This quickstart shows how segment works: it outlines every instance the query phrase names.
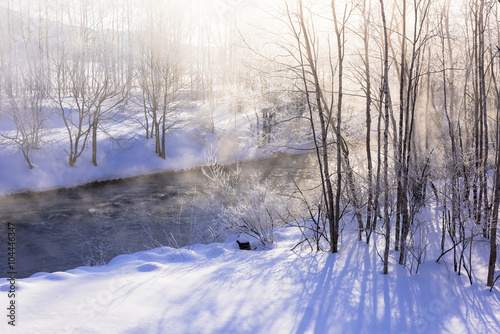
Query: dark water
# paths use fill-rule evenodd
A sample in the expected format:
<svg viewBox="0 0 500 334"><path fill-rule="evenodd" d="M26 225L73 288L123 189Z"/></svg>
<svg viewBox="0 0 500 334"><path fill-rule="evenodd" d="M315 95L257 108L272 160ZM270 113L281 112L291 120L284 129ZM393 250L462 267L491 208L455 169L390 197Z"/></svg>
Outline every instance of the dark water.
<svg viewBox="0 0 500 334"><path fill-rule="evenodd" d="M16 269L18 278L27 277L37 272L47 272L62 271L83 265L86 258L92 255L95 260L100 258L98 251L100 245L104 245L103 257L108 261L116 255L138 251L154 247L149 234L166 246L187 245L192 237L193 221L197 223L196 230L203 230L204 220L193 204L206 194L206 178L199 168L187 171L162 173L108 182L96 183L69 189L22 194L0 197L0 277L7 277L8 268L7 231L8 222L14 224L16 231ZM242 184L254 174L259 173L262 178L270 178L278 191L287 192L294 188L292 178L304 187L316 176L312 155L287 156L281 155L274 158L240 164Z"/></svg>

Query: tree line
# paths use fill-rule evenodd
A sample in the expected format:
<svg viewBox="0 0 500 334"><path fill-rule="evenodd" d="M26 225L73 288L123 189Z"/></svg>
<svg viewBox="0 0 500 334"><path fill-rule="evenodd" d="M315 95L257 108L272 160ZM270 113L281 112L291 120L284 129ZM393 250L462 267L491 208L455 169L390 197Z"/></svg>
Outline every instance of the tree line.
<svg viewBox="0 0 500 334"><path fill-rule="evenodd" d="M68 144L65 149L69 166L74 166L87 147L92 150L92 163L97 166L97 146L99 134L107 134L103 122L118 121L117 114L120 108L143 111L144 116L140 119L146 138L154 140L156 153L164 160L166 145L165 139L168 131L179 127L182 120L178 116L177 110L191 107L188 101L210 104L211 116L216 106L226 97L221 90L227 90L234 85L236 71L232 66L236 52L230 41L235 36L230 15L220 19L222 14L219 9L202 1L139 1L96 0L72 1L46 0L29 1L3 0L0 4L2 23L0 28L1 106L1 114L15 125L17 131L2 135L3 139L18 146L29 167L33 168L32 153L41 147L44 124L56 114L66 130ZM213 116L207 123L214 132Z"/></svg>
<svg viewBox="0 0 500 334"><path fill-rule="evenodd" d="M497 79L499 68L499 37L498 2L482 0L447 1L409 0L398 1L334 0L327 4L304 0L288 1L280 19L288 35L276 42L287 55L286 60L280 62L305 98L322 182L324 214L329 226L330 252L338 252L339 227L344 204L354 213L358 224L359 240L365 239L369 244L372 231L385 235L384 273L388 272L389 250L399 251L397 262L405 266L414 254L419 211L429 200L429 194L433 194L442 213L441 247L443 255L453 251L454 271L465 270L471 282L473 239L490 239L490 255L487 285L493 286L496 260L499 188L498 125L499 95ZM362 162L350 153L350 146L365 152ZM356 124L363 121L364 135Z"/></svg>
<svg viewBox="0 0 500 334"><path fill-rule="evenodd" d="M144 113L141 119L146 139L155 140L155 152L165 159L166 134L183 122L176 116L186 101L196 101L209 106L208 125L215 132L213 113L217 105L226 104L229 112L252 114L251 125L256 146L283 145L307 139L316 158L321 190L317 216L326 223L318 225L318 236L328 241L331 252L338 252L341 221L347 208L355 215L359 239L369 243L373 232L384 235L384 273L388 272L389 250L399 251L397 262L405 266L425 250L426 241L415 251L416 234L424 231L417 215L432 197L441 211L441 249L443 254L453 253L454 271L465 271L471 281L473 240L490 239L490 254L487 286L494 285L497 242L496 232L500 197L500 162L498 153L500 94L497 79L499 73L500 31L498 2L490 0L433 1L429 0L334 0L327 2L300 0L285 1L265 13L266 19L254 25L253 30L244 30L239 16L229 10L202 2L112 0L63 2L56 0L23 1L3 0L0 55L1 77L0 111L16 124L17 131L8 138L17 145L31 168L31 152L40 146L43 123L48 120L47 105L57 112L66 130L68 164L73 167L87 146L91 144L93 164L97 165L97 135L104 130L102 123L116 118L119 105L133 106Z"/></svg>

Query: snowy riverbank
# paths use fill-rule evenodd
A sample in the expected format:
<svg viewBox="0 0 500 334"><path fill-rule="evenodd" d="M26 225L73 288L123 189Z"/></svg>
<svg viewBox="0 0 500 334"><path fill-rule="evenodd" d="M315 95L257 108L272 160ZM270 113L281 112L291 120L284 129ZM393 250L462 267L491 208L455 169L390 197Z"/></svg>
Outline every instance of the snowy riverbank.
<svg viewBox="0 0 500 334"><path fill-rule="evenodd" d="M479 281L470 287L465 276L460 277L448 271L446 265L434 263L436 250L429 250L428 261L422 265L418 275L410 275L406 269L392 261L389 275L381 275L382 263L373 246L355 241L355 233L346 231L340 253L332 255L328 253L290 250L301 238L298 228L289 227L277 230L275 247L267 250L242 251L237 248L234 236L223 243L179 249L162 248L119 256L103 267L82 267L64 272L40 273L16 282L18 311L15 330L4 321L0 322L0 333L232 333L476 333L494 333L500 328L500 294L496 289L492 293ZM6 305L6 292L9 287L4 281L0 286L2 305ZM484 277L482 270L475 267L478 278Z"/></svg>
<svg viewBox="0 0 500 334"><path fill-rule="evenodd" d="M215 133L212 133L205 123L209 117L206 108L201 107L196 110L184 111L179 117L186 119L186 126L172 131L166 135L166 160L159 158L155 151L155 141L146 139L145 131L140 121L142 114L121 116L123 122L109 121L106 125L106 132L114 138L101 133L98 139L98 167L91 164L91 148L87 147L73 168L69 166L66 151L69 139L65 128L54 114L43 133L43 141L40 148L32 153L32 161L35 167L30 170L18 148L11 143L0 146L0 196L8 194L30 191L37 191L76 186L90 182L130 177L167 171L177 171L205 165L206 154L216 153L219 162L226 163L270 156L272 151L279 151L281 148L259 148L253 142L248 115L239 114L236 121L224 106L215 110L214 116L216 126ZM0 134L7 135L16 129L13 124L4 119L0 119Z"/></svg>

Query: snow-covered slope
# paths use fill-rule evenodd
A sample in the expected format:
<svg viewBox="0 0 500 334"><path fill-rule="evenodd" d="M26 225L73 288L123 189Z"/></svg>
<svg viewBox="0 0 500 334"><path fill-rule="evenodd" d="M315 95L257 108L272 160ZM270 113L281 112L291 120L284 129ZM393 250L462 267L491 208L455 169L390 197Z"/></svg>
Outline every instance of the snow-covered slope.
<svg viewBox="0 0 500 334"><path fill-rule="evenodd" d="M214 111L215 133L211 132L207 124L210 110L203 106L197 109L181 112L179 117L185 120L183 127L170 130L166 137L166 160L159 158L155 151L155 141L146 139L144 128L141 124L142 114L121 114L105 124L106 131L113 136L113 140L102 132L98 138L97 167L91 164L91 149L88 145L74 167L69 166L65 150L69 150L68 137L64 124L54 114L43 131L43 141L40 149L32 152L32 158L35 168L29 169L27 164L18 148L9 141L3 140L4 145L0 145L0 196L7 194L32 190L38 191L62 187L71 187L94 181L122 178L165 171L175 171L203 165L205 161L205 154L216 152L219 160L225 163L240 160L262 157L267 154L255 145L249 145L245 140L249 130L249 118L241 113L234 119L235 115L228 113L227 106L221 106ZM0 135L15 131L14 125L5 119L0 119Z"/></svg>
<svg viewBox="0 0 500 334"><path fill-rule="evenodd" d="M297 228L287 227L276 232L276 247L266 250L240 251L237 247L234 236L222 244L202 245L180 249L162 248L116 257L105 267L82 267L65 272L41 273L17 282L17 315L15 331L5 320L0 322L0 333L268 333L494 333L500 331L500 293L496 290L491 292L480 282L470 286L466 278L449 272L443 263L438 264L429 258L421 267L418 275L410 275L406 269L392 261L389 275L381 275L382 264L374 246L356 242L355 233L346 232L340 253L333 255L325 252L289 251L299 241L300 233ZM6 292L10 287L4 282L0 287L0 305L6 305Z"/></svg>

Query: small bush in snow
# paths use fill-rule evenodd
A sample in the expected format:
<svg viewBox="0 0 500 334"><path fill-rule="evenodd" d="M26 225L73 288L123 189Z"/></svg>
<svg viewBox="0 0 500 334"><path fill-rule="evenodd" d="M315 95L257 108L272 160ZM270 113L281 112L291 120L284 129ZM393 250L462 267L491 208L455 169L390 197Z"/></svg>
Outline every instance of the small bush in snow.
<svg viewBox="0 0 500 334"><path fill-rule="evenodd" d="M274 243L273 232L275 227L283 223L283 214L280 212L285 205L280 197L272 191L272 186L270 180L265 180L259 183L258 176L253 176L249 182L249 190L238 196L236 202L224 207L219 215L219 219L227 223L230 228L238 233L245 234L258 240L263 244Z"/></svg>
<svg viewBox="0 0 500 334"><path fill-rule="evenodd" d="M104 266L108 261L108 253L112 251L115 240L110 238L113 228L105 225L102 219L96 215L94 215L94 226L93 230L87 233L82 232L77 227L73 227L75 233L87 240L78 245L80 249L79 257L82 259L85 266Z"/></svg>
<svg viewBox="0 0 500 334"><path fill-rule="evenodd" d="M206 200L198 204L206 210L208 218L212 216L211 235L223 236L229 232L244 234L259 240L262 244L273 243L273 229L285 222L284 215L286 204L284 200L272 190L272 184L270 180L261 181L258 175L252 176L247 184L241 184L241 172L238 166L230 170L218 164L215 158L215 154L211 154L206 157L207 165L202 170L208 180L206 188Z"/></svg>

